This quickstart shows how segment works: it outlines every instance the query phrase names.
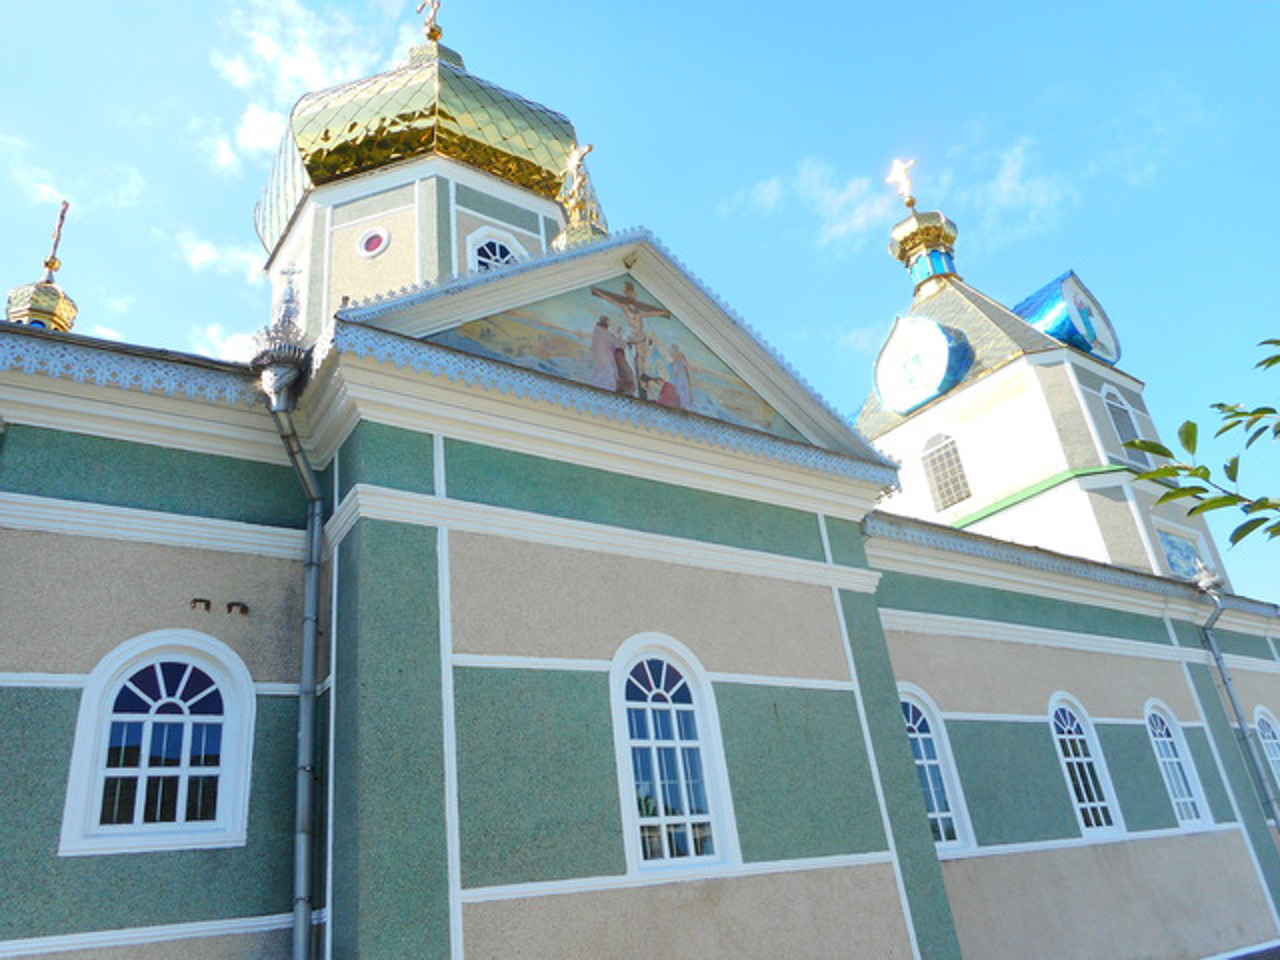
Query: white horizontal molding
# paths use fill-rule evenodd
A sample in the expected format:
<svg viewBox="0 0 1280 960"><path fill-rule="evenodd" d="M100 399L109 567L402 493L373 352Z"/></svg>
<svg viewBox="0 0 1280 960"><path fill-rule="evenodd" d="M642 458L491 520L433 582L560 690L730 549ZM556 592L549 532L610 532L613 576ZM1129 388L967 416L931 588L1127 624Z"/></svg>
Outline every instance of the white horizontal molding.
<svg viewBox="0 0 1280 960"><path fill-rule="evenodd" d="M24 957L75 950L102 949L197 938L257 933L286 929L292 926L293 915L285 913L254 917L237 918L106 930L46 937L0 941L0 958ZM323 921L323 911L312 917L318 923Z"/></svg>
<svg viewBox="0 0 1280 960"><path fill-rule="evenodd" d="M1110 831L1103 834L1056 840L1006 844L945 850L937 850L938 859L944 861L996 856L1008 856L1093 846L1101 846L1122 843L1156 841L1198 834L1242 830L1238 823L1228 823L1134 832Z"/></svg>
<svg viewBox="0 0 1280 960"><path fill-rule="evenodd" d="M843 868L893 863L892 853L884 852L728 865L721 864L697 868L663 868L633 875L585 878L568 880L471 888L461 890L461 902L465 904L546 896L637 888L675 883L712 880Z"/></svg>
<svg viewBox="0 0 1280 960"><path fill-rule="evenodd" d="M508 669L594 672L608 672L613 664L606 660L456 653L450 658L454 666ZM857 688L851 681L843 680L717 672L708 672L707 677L711 682L827 690L853 691Z"/></svg>
<svg viewBox="0 0 1280 960"><path fill-rule="evenodd" d="M84 674L64 674L41 672L0 672L0 687L19 687L53 689L82 689L87 682L88 677Z"/></svg>
<svg viewBox="0 0 1280 960"><path fill-rule="evenodd" d="M0 527L227 552L240 553L294 560L304 560L306 531L227 520L14 493L0 492Z"/></svg>
<svg viewBox="0 0 1280 960"><path fill-rule="evenodd" d="M1058 648L1138 658L1180 662L1208 663L1207 651L1135 640L1119 639L1056 629L933 613L880 608L882 624L885 630Z"/></svg>
<svg viewBox="0 0 1280 960"><path fill-rule="evenodd" d="M1280 947L1280 939L1275 939L1264 942L1239 946L1220 953L1200 958L1200 960L1237 960L1237 958L1252 956L1256 953L1275 947Z"/></svg>
<svg viewBox="0 0 1280 960"><path fill-rule="evenodd" d="M354 485L326 526L327 541L335 548L359 517L453 529L687 566L833 587L861 593L874 593L881 575L873 570L840 566L779 555L533 513L362 484Z"/></svg>

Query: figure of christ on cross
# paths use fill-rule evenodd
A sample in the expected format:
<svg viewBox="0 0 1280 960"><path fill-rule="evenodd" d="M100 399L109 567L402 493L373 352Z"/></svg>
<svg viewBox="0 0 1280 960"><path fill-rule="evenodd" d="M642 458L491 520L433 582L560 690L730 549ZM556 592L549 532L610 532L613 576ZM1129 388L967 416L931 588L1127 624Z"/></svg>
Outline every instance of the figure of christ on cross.
<svg viewBox="0 0 1280 960"><path fill-rule="evenodd" d="M658 305L644 302L637 298L634 282L625 281L622 295L597 287L591 287L591 294L613 304L623 312L629 327L626 343L634 349L634 367L636 395L643 399L645 395L642 377L648 366L649 343L644 328L643 319L647 316L671 316L670 311Z"/></svg>

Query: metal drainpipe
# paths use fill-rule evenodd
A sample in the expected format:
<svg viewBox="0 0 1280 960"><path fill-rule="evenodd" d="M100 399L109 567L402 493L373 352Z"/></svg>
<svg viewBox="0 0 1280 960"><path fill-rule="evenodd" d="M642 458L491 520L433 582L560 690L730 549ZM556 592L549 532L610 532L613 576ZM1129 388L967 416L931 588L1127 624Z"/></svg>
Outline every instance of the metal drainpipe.
<svg viewBox="0 0 1280 960"><path fill-rule="evenodd" d="M306 550L304 568L304 600L295 781L296 791L294 850L292 960L309 960L312 953L312 852L314 848L316 669L320 576L323 529L323 503L319 483L303 449L292 417L308 353L297 346L277 346L256 357L253 365L261 370L260 386L268 401L268 409L307 498Z"/></svg>
<svg viewBox="0 0 1280 960"><path fill-rule="evenodd" d="M1263 806L1265 817L1273 823L1277 823L1277 804L1269 781L1259 759L1255 742L1249 734L1249 729L1234 689L1234 685L1217 642L1213 628L1225 609L1221 597L1211 584L1199 583L1200 589L1216 607L1201 628L1203 639L1213 658L1221 681L1236 721L1236 732L1250 775Z"/></svg>

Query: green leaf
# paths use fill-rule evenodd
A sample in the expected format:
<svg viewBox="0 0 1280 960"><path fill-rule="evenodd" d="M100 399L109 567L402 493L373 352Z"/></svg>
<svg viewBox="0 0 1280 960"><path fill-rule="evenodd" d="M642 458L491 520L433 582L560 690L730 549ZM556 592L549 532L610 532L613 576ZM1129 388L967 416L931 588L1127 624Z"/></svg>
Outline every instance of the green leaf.
<svg viewBox="0 0 1280 960"><path fill-rule="evenodd" d="M1280 347L1280 339L1265 339L1257 344L1259 346L1275 346Z"/></svg>
<svg viewBox="0 0 1280 960"><path fill-rule="evenodd" d="M1198 427L1195 422L1188 420L1181 425L1178 430L1178 438L1181 445L1193 458L1196 452Z"/></svg>
<svg viewBox="0 0 1280 960"><path fill-rule="evenodd" d="M1193 467L1187 470L1187 474L1206 481L1210 481L1210 472L1208 467L1202 465Z"/></svg>
<svg viewBox="0 0 1280 960"><path fill-rule="evenodd" d="M1223 471L1228 480L1233 483L1237 482L1237 477L1239 466L1239 455L1233 456L1224 464Z"/></svg>
<svg viewBox="0 0 1280 960"><path fill-rule="evenodd" d="M1229 542L1233 546L1239 542L1255 530L1267 523L1269 518L1263 517L1255 517L1237 526L1230 535Z"/></svg>
<svg viewBox="0 0 1280 960"><path fill-rule="evenodd" d="M1270 428L1264 425L1253 432L1248 438L1245 445L1246 449L1252 446L1253 443L1263 435L1268 432Z"/></svg>
<svg viewBox="0 0 1280 960"><path fill-rule="evenodd" d="M1214 436L1219 437L1233 429L1240 426L1242 421L1238 420L1231 420L1217 430Z"/></svg>
<svg viewBox="0 0 1280 960"><path fill-rule="evenodd" d="M1280 500L1264 497L1255 500L1249 503L1242 508L1245 513L1255 513L1264 510L1276 510L1280 509Z"/></svg>
<svg viewBox="0 0 1280 960"><path fill-rule="evenodd" d="M1278 535L1280 535L1280 521L1278 521L1265 528L1269 538L1273 539Z"/></svg>
<svg viewBox="0 0 1280 960"><path fill-rule="evenodd" d="M1127 448L1133 449L1163 457L1168 459L1172 459L1173 455L1169 449L1156 441L1140 439L1136 440L1128 441L1123 445Z"/></svg>
<svg viewBox="0 0 1280 960"><path fill-rule="evenodd" d="M1187 512L1187 516L1193 516L1214 510L1237 505L1244 502L1244 498L1234 494L1227 494L1209 498L1194 506Z"/></svg>
<svg viewBox="0 0 1280 960"><path fill-rule="evenodd" d="M1197 496L1208 492L1207 488L1202 486L1189 486L1187 487L1179 487L1165 492L1156 500L1157 505L1183 498L1191 496Z"/></svg>
<svg viewBox="0 0 1280 960"><path fill-rule="evenodd" d="M1260 361L1255 364L1255 368L1269 369L1280 363L1280 355L1273 355Z"/></svg>
<svg viewBox="0 0 1280 960"><path fill-rule="evenodd" d="M1177 465L1165 465L1149 471L1138 474L1134 479L1139 480L1161 480L1170 478L1181 475L1182 471Z"/></svg>

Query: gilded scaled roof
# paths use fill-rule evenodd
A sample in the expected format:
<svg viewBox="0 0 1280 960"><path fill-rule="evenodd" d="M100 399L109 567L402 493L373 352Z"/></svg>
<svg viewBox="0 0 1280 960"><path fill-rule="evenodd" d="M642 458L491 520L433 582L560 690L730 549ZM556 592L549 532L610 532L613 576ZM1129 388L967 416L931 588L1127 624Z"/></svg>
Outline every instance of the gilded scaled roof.
<svg viewBox="0 0 1280 960"><path fill-rule="evenodd" d="M952 390L981 377L1021 355L1059 348L1060 342L1035 329L1005 307L956 278L944 278L934 294L914 300L908 315L926 317L944 327L955 329L963 333L973 352L973 361L963 378ZM858 414L856 425L862 434L873 440L897 426L910 417L891 410L881 404L874 389Z"/></svg>
<svg viewBox="0 0 1280 960"><path fill-rule="evenodd" d="M441 154L553 199L560 190L566 159L577 137L569 120L563 115L469 74L457 54L433 42L413 50L408 66L305 96L294 107L286 140L254 217L260 236L268 249L274 248L307 189L414 157Z"/></svg>

